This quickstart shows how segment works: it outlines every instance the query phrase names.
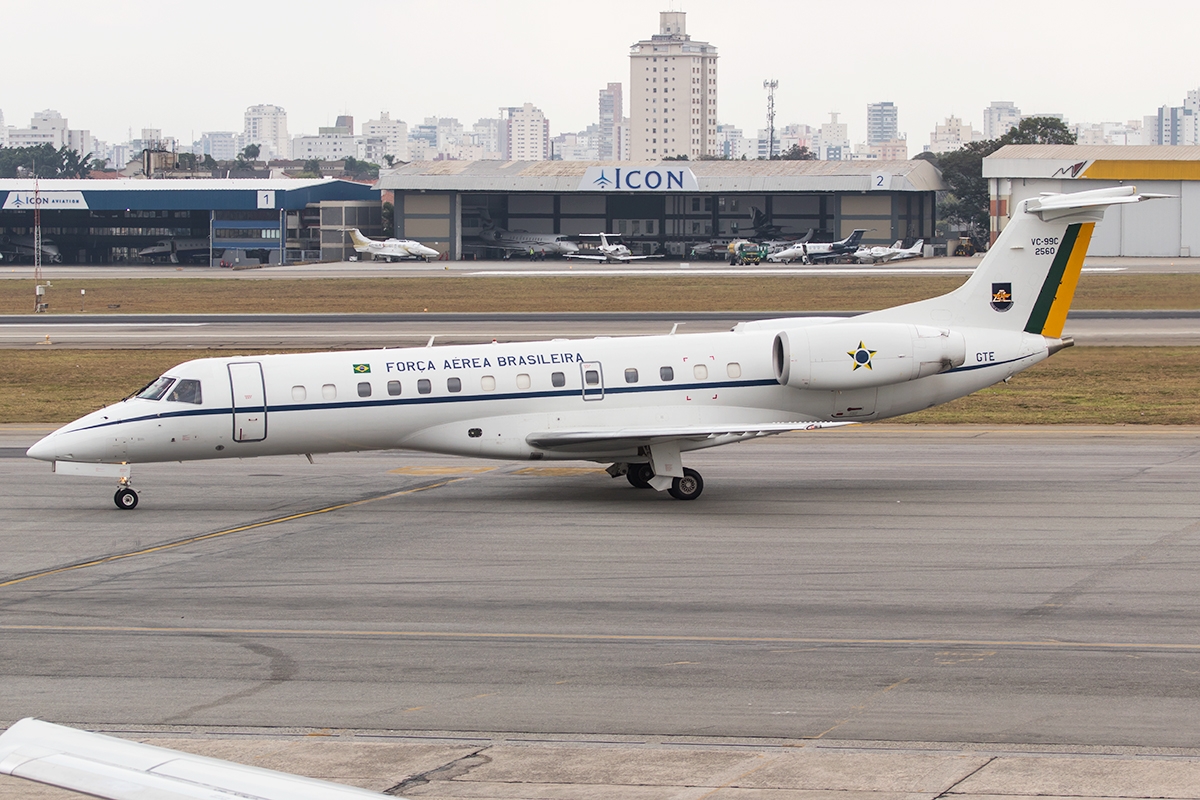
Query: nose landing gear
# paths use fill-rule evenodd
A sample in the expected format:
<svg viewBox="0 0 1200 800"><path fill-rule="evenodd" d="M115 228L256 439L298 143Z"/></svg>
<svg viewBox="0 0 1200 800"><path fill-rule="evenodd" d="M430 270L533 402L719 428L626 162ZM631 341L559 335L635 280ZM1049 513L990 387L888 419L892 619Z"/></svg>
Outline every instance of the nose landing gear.
<svg viewBox="0 0 1200 800"><path fill-rule="evenodd" d="M137 493L128 483L127 479L123 478L118 489L114 495L114 502L117 507L122 510L133 510L138 504L139 498Z"/></svg>

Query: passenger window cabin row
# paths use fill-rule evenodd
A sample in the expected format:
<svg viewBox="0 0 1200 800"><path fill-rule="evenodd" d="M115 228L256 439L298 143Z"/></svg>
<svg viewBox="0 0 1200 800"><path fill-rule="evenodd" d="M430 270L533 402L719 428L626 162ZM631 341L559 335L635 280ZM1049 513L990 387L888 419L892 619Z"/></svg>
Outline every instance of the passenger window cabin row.
<svg viewBox="0 0 1200 800"><path fill-rule="evenodd" d="M369 380L357 383L357 397L365 398L373 396L374 386ZM584 370L584 385L589 386L599 386L601 382L599 370ZM480 389L484 392L496 391L497 383L495 376L485 375L480 377ZM531 375L525 373L516 374L515 382L518 390L528 390L532 385ZM386 395L394 397L403 394L400 380L389 380L386 384ZM458 393L462 391L463 385L460 377L450 377L445 380L448 393ZM432 394L432 379L422 378L416 381L417 393L423 395ZM337 399L337 385L325 383L322 387L322 399L329 401ZM692 366L695 380L707 380L709 376L708 365L701 363ZM665 383L675 381L674 367L662 366L659 370L659 380ZM307 389L301 385L294 385L292 389L292 400L301 403L307 399ZM556 388L566 387L566 374L557 370L551 374L551 385ZM626 384L640 383L639 371L635 368L626 368L623 373ZM742 373L739 362L731 362L726 365L726 375L732 379L740 378ZM200 391L197 384L197 398Z"/></svg>

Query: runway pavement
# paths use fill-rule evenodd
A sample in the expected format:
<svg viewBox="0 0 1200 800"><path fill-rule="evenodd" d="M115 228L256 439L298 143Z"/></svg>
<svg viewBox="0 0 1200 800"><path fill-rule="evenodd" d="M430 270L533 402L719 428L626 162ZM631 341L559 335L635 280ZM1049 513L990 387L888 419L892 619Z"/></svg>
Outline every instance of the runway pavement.
<svg viewBox="0 0 1200 800"><path fill-rule="evenodd" d="M698 260L658 259L626 264L605 264L557 259L531 262L519 259L501 260L378 262L339 262L277 266L238 270L204 266L160 264L154 265L44 265L43 276L50 279L125 279L182 277L245 280L382 277L500 275L527 276L572 275L648 275L696 272L712 275L856 275L891 274L896 275L969 274L981 260L979 256L920 259L889 265L836 264L832 265L768 264L757 266L732 266L722 260ZM1092 257L1085 260L1084 272L1113 272L1135 274L1187 273L1200 271L1200 258L1152 258ZM34 267L26 264L2 264L0 268L0 279L32 280Z"/></svg>
<svg viewBox="0 0 1200 800"><path fill-rule="evenodd" d="M1194 499L1200 474L1200 430L1189 428L929 428L877 426L783 437L692 456L708 487L695 504L632 488L586 464L555 466L480 462L401 453L281 458L136 467L140 509L118 512L105 481L49 475L48 466L20 456L39 431L9 426L0 449L5 523L1 583L0 720L32 715L84 724L239 726L445 731L513 731L536 735L675 736L1174 748L1199 748L1200 684L1200 520Z"/></svg>
<svg viewBox="0 0 1200 800"><path fill-rule="evenodd" d="M50 315L0 316L0 348L66 347L71 348L290 348L339 349L423 346L434 335L436 344L542 340L551 338L667 334L677 322L682 333L728 330L739 321L757 319L774 315L751 312L634 312L628 313L436 314L150 315ZM1075 311L1068 318L1065 333L1082 345L1200 346L1200 311ZM806 316L848 316L850 312L820 312Z"/></svg>

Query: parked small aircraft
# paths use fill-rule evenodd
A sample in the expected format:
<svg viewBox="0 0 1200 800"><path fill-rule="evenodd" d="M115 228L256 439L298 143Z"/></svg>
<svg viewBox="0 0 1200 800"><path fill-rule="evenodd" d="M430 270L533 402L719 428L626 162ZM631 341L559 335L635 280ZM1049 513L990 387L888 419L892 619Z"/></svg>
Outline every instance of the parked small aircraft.
<svg viewBox="0 0 1200 800"><path fill-rule="evenodd" d="M411 259L421 259L425 261L439 256L438 251L415 241L390 238L384 241L373 240L364 236L358 228L349 230L350 237L356 251L361 254L368 255L374 260L381 259L389 261Z"/></svg>
<svg viewBox="0 0 1200 800"><path fill-rule="evenodd" d="M701 496L703 479L682 463L682 453L773 434L888 418L938 405L1006 379L1074 343L1061 335L1093 229L1107 207L1158 197L1126 186L1026 199L1017 204L1006 228L967 281L946 295L848 318L783 318L740 323L728 332L318 353L205 358L182 363L128 398L69 423L32 445L26 455L53 463L56 472L117 478L116 506L133 509L139 498L128 484L131 463L398 449L513 460L587 460L610 464L608 474L688 500Z"/></svg>
<svg viewBox="0 0 1200 800"><path fill-rule="evenodd" d="M535 255L569 255L579 250L579 246L566 235L554 234L531 233L522 231L510 231L496 227L490 216L482 214L483 228L477 237L484 247L504 250L506 258L515 253L528 254L532 251Z"/></svg>
<svg viewBox="0 0 1200 800"><path fill-rule="evenodd" d="M812 243L804 242L772 254L768 256L768 261L775 262L790 263L795 260L800 260L806 264L834 260L855 252L866 229L855 229L851 235L842 240L831 243Z"/></svg>
<svg viewBox="0 0 1200 800"><path fill-rule="evenodd" d="M140 257L179 263L195 260L202 260L207 261L212 250L208 239L164 239L149 247L143 248L137 252Z"/></svg>
<svg viewBox="0 0 1200 800"><path fill-rule="evenodd" d="M860 247L852 256L860 263L884 263L923 257L924 240L920 239L912 247L905 249L902 245L902 240L898 240L890 247L874 247L870 248Z"/></svg>
<svg viewBox="0 0 1200 800"><path fill-rule="evenodd" d="M17 236L8 236L0 238L0 260L16 262L23 260L33 261L36 250L33 235L19 235ZM50 240L43 238L41 244L42 260L47 263L62 263L63 259L60 250L56 244Z"/></svg>
<svg viewBox="0 0 1200 800"><path fill-rule="evenodd" d="M580 259L611 263L626 263L631 261L665 257L661 254L649 255L633 255L628 247L618 242L610 242L608 237L618 237L620 234L611 234L599 233L597 234L581 234L581 237L599 237L600 243L592 253L578 252L568 253L566 257L570 259Z"/></svg>

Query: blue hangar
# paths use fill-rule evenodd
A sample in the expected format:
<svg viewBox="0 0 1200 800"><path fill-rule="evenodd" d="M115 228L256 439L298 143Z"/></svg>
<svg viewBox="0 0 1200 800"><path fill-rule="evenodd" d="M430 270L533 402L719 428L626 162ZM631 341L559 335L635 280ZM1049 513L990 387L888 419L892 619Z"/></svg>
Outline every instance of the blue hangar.
<svg viewBox="0 0 1200 800"><path fill-rule="evenodd" d="M369 236L382 234L380 193L376 188L350 181L311 179L97 180L42 180L0 178L0 256L6 261L33 261L34 208L40 209L44 260L72 264L137 263L151 261L206 263L253 261L272 264L324 260L342 260L353 253L344 229L356 226Z"/></svg>

